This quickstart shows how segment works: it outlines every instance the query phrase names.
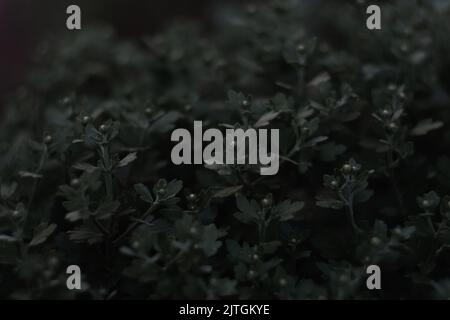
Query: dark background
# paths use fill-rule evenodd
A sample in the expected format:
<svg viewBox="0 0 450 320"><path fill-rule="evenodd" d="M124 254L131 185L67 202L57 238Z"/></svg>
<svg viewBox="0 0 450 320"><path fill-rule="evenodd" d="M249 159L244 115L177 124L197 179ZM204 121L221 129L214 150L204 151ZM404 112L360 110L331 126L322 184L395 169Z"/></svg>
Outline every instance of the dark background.
<svg viewBox="0 0 450 320"><path fill-rule="evenodd" d="M27 69L31 65L32 57L37 44L49 34L57 35L62 32L69 32L66 28L66 8L73 3L80 6L82 13L82 27L86 29L89 25L100 24L112 25L119 36L128 37L138 37L143 34L150 34L157 31L175 19L194 20L206 26L210 26L212 19L211 7L218 1L198 0L191 1L181 0L148 1L142 0L39 0L0 0L0 95L10 92L19 86ZM226 1L230 3L234 1Z"/></svg>
<svg viewBox="0 0 450 320"><path fill-rule="evenodd" d="M66 32L78 32L66 30L66 8L73 3L79 5L82 11L82 28L88 28L93 25L104 24L113 27L117 35L131 39L157 32L175 20L184 20L195 21L202 26L205 32L213 30L220 18L220 11L233 6L246 6L252 3L256 5L265 4L265 0L118 0L0 0L0 112L5 95L12 92L20 86L28 69L38 62L33 59L38 44L44 40L51 39L50 35L57 35ZM308 15L311 19L307 24L316 30L322 30L330 40L339 41L338 36L334 34L332 29L324 25L317 26L317 17L321 14L323 7L352 0L303 0L309 11ZM448 0L428 0L434 5L448 5ZM388 0L379 0L375 3L381 3ZM396 0L400 1L416 1L414 0Z"/></svg>

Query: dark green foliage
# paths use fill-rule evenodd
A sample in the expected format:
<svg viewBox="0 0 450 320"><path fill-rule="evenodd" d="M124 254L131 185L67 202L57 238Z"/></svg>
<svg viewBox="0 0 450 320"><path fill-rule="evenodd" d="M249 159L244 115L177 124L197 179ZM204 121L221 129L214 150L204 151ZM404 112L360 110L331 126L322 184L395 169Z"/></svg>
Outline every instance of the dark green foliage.
<svg viewBox="0 0 450 320"><path fill-rule="evenodd" d="M207 36L191 25L177 25L137 43L117 39L109 29L88 29L67 35L41 56L26 85L12 98L1 129L0 191L0 296L10 298L83 298L104 299L147 298L379 299L450 298L450 196L450 135L448 130L450 97L449 7L436 7L432 1L383 1L383 30L374 32L364 27L366 5L359 1L325 1L318 11L298 6L295 1L282 1L224 15L220 26ZM280 172L274 176L259 176L259 168L249 165L205 166L174 166L170 159L172 129L179 127L192 128L193 120L202 120L205 126L223 128L280 128ZM67 290L65 268L73 263L82 267L83 291ZM368 291L365 285L367 265L378 264L382 271L382 290Z"/></svg>

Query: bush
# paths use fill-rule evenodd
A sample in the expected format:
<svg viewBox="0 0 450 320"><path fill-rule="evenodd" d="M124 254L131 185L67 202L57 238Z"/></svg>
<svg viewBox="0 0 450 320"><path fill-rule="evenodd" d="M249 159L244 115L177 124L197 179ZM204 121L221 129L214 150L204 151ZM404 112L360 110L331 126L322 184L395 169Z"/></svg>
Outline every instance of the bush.
<svg viewBox="0 0 450 320"><path fill-rule="evenodd" d="M36 66L24 86L12 98L1 129L0 184L0 296L14 299L62 298L117 299L139 298L338 299L441 299L450 297L450 202L449 113L449 8L419 1L382 2L383 30L369 32L364 24L366 4L362 1L322 2L318 8L282 1L222 14L219 26L207 36L196 25L176 24L160 34L134 42L117 38L109 28L86 29L66 35L49 50L38 50ZM202 166L174 166L170 160L170 134L175 127L192 128L193 120L202 120L207 127L252 128L262 119L267 128L280 128L281 169L276 176L260 176L252 166L232 165L216 170ZM81 291L69 291L66 286L66 267L73 264L81 266L83 284ZM366 289L366 266L378 264L382 272L382 291Z"/></svg>

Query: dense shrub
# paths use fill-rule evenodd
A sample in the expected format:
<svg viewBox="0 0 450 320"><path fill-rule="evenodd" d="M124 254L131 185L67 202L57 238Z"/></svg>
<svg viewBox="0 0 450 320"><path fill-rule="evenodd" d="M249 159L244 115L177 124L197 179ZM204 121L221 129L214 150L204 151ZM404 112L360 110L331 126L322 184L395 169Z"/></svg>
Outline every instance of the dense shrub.
<svg viewBox="0 0 450 320"><path fill-rule="evenodd" d="M10 298L83 298L106 299L143 298L226 298L309 299L446 298L450 297L450 189L449 124L450 88L449 8L442 2L408 1L382 2L383 28L380 32L365 29L365 1L328 1L317 8L300 6L294 1L283 1L240 10L222 11L217 27L208 33L195 26L184 24L174 25L161 34L136 41L119 40L109 28L86 28L43 44L27 82L11 100L1 128L0 185L0 296ZM170 159L172 129L182 127L191 129L194 120L202 120L207 127L265 127L281 129L281 168L276 176L260 176L254 167L243 165L209 168L200 165L174 166ZM81 292L66 289L66 266L74 264L81 266L83 283ZM378 264L382 271L382 290L368 291L365 285L367 265Z"/></svg>

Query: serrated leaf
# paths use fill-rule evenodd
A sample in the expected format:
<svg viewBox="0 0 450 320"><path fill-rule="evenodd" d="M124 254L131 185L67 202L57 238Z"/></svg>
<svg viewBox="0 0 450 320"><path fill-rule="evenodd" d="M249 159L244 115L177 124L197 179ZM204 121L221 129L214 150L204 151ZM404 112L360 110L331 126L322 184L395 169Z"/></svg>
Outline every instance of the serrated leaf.
<svg viewBox="0 0 450 320"><path fill-rule="evenodd" d="M236 219L245 224L250 224L255 222L256 220L256 219L242 212L237 212L232 215L236 218Z"/></svg>
<svg viewBox="0 0 450 320"><path fill-rule="evenodd" d="M137 159L137 154L136 152L132 152L126 156L121 160L119 162L117 165L117 167L122 167L126 166L131 163Z"/></svg>
<svg viewBox="0 0 450 320"><path fill-rule="evenodd" d="M240 247L237 241L235 240L227 240L225 241L228 251L232 257L237 258L239 257L240 249Z"/></svg>
<svg viewBox="0 0 450 320"><path fill-rule="evenodd" d="M316 201L316 205L323 208L336 209L336 210L341 209L344 207L344 203L342 201L333 199L323 199L325 200L320 200Z"/></svg>
<svg viewBox="0 0 450 320"><path fill-rule="evenodd" d="M161 197L161 200L167 200L174 197L177 194L182 190L183 186L183 182L180 180L171 180L167 185L165 189L165 193L164 196Z"/></svg>
<svg viewBox="0 0 450 320"><path fill-rule="evenodd" d="M217 192L213 195L213 198L225 198L234 194L240 190L241 190L243 186L241 185L237 185L239 186L234 186L225 188Z"/></svg>
<svg viewBox="0 0 450 320"><path fill-rule="evenodd" d="M181 113L180 113L176 111L170 111L162 116L157 120L156 120L150 128L149 131L161 133L165 133L170 131L175 128L175 122L182 117Z"/></svg>
<svg viewBox="0 0 450 320"><path fill-rule="evenodd" d="M271 254L275 253L277 249L281 246L282 243L279 241L273 241L269 242L266 242L261 244L261 248L265 255L266 254Z"/></svg>
<svg viewBox="0 0 450 320"><path fill-rule="evenodd" d="M21 177L28 178L38 179L43 178L43 175L38 173L29 172L25 171L19 171L18 173Z"/></svg>
<svg viewBox="0 0 450 320"><path fill-rule="evenodd" d="M303 144L303 147L311 147L315 146L320 143L325 141L328 140L328 137L324 136L317 136L319 137L312 138L312 139L308 141Z"/></svg>
<svg viewBox="0 0 450 320"><path fill-rule="evenodd" d="M445 124L441 121L433 121L433 120L429 118L422 121L417 124L411 131L411 135L418 136L426 135L429 132L440 128Z"/></svg>
<svg viewBox="0 0 450 320"><path fill-rule="evenodd" d="M224 235L224 233L217 229L215 225L211 224L204 227L202 239L201 243L199 245L205 254L205 255L209 257L217 253L218 249L222 246L222 242L217 240Z"/></svg>
<svg viewBox="0 0 450 320"><path fill-rule="evenodd" d="M240 211L250 219L257 219L258 215L258 212L260 209L256 201L251 201L251 202L244 196L240 194L237 194L236 201L237 206Z"/></svg>
<svg viewBox="0 0 450 320"><path fill-rule="evenodd" d="M41 152L43 151L45 147L44 145L33 140L29 140L28 142L28 146L33 150L36 151Z"/></svg>
<svg viewBox="0 0 450 320"><path fill-rule="evenodd" d="M75 222L82 219L83 217L83 216L80 211L73 211L66 214L65 219L71 222Z"/></svg>
<svg viewBox="0 0 450 320"><path fill-rule="evenodd" d="M89 244L92 244L97 243L102 241L103 235L96 230L92 228L87 225L84 225L79 227L74 230L68 232L69 238L71 240L75 242L85 242Z"/></svg>
<svg viewBox="0 0 450 320"><path fill-rule="evenodd" d="M102 219L109 218L112 214L116 212L120 205L120 201L109 201L101 204L100 205L94 213L94 214L98 219Z"/></svg>
<svg viewBox="0 0 450 320"><path fill-rule="evenodd" d="M329 82L331 78L331 77L328 72L322 72L312 79L308 84L308 86L317 86L325 82Z"/></svg>
<svg viewBox="0 0 450 320"><path fill-rule="evenodd" d="M366 201L370 199L373 195L375 193L371 190L364 190L355 194L355 199L354 197L355 202L361 203Z"/></svg>
<svg viewBox="0 0 450 320"><path fill-rule="evenodd" d="M380 220L376 220L373 227L373 233L382 239L386 239L387 237L387 231L388 229L386 223Z"/></svg>
<svg viewBox="0 0 450 320"><path fill-rule="evenodd" d="M45 223L44 223L37 226L34 231L34 234L33 238L29 244L29 246L35 246L40 244L46 241L47 238L55 231L57 226L53 223L49 225Z"/></svg>
<svg viewBox="0 0 450 320"><path fill-rule="evenodd" d="M140 183L141 184L135 184L134 187L135 190L139 196L141 200L142 200L148 203L153 203L153 198L148 188L144 185Z"/></svg>
<svg viewBox="0 0 450 320"><path fill-rule="evenodd" d="M74 165L73 164L73 168L78 170L85 171L89 173L95 172L94 171L99 169L99 168L88 163L79 163Z"/></svg>
<svg viewBox="0 0 450 320"><path fill-rule="evenodd" d="M266 126L273 120L277 118L280 113L281 112L269 111L260 117L258 121L255 123L254 127L256 128Z"/></svg>
<svg viewBox="0 0 450 320"><path fill-rule="evenodd" d="M18 239L12 236L10 236L2 234L1 236L0 234L0 242L2 241L6 242L13 243L18 241Z"/></svg>
<svg viewBox="0 0 450 320"><path fill-rule="evenodd" d="M293 214L299 211L304 207L304 203L302 202L293 202L290 200L286 200L275 206L272 210L272 214L276 215L279 220L282 221L287 221L294 218Z"/></svg>
<svg viewBox="0 0 450 320"><path fill-rule="evenodd" d="M119 249L120 253L121 253L127 256L133 257L137 256L136 252L132 249L128 247L124 246Z"/></svg>
<svg viewBox="0 0 450 320"><path fill-rule="evenodd" d="M1 197L5 200L9 199L15 192L18 186L17 182L14 182L10 184L2 184L0 187L0 193Z"/></svg>

